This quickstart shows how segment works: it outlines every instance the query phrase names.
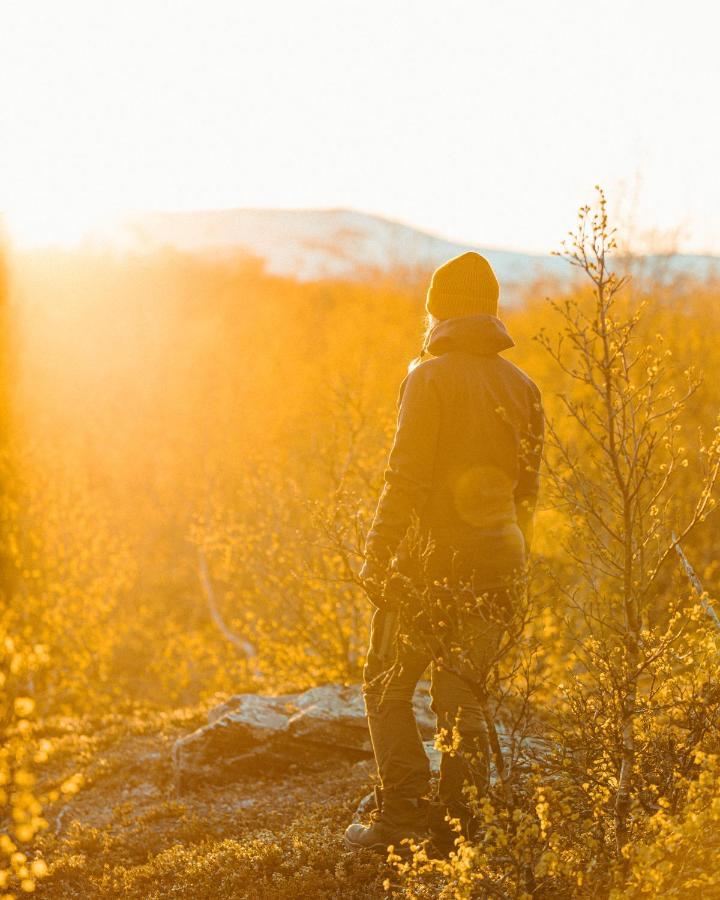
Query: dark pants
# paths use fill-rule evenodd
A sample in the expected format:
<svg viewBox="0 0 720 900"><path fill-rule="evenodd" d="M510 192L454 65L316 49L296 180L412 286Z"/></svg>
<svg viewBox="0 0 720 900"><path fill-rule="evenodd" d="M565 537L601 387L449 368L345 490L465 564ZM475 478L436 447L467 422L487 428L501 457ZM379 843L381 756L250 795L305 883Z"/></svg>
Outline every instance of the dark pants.
<svg viewBox="0 0 720 900"><path fill-rule="evenodd" d="M442 753L439 792L441 801L447 805L463 803L462 789L466 780L476 786L479 797L487 792L489 780L489 740L482 702L462 678L432 661L433 652L395 641L399 614L396 607L377 609L372 618L370 644L365 667L363 688L371 738L383 793L406 798L425 797L429 791L430 769L412 709L412 699L417 683L430 663L432 709L436 715L438 732L445 729L449 737L443 741L443 745L455 738L453 751ZM465 617L463 631L463 650L466 655L465 669L482 689L503 632L498 622L474 615Z"/></svg>

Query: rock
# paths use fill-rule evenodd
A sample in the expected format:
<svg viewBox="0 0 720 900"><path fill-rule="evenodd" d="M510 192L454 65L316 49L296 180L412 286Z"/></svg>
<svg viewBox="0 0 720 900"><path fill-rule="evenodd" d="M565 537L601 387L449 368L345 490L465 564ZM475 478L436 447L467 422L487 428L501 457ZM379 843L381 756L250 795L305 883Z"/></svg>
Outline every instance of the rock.
<svg viewBox="0 0 720 900"><path fill-rule="evenodd" d="M357 684L349 685L329 684L309 689L299 695L295 695L294 705L300 710L315 706L343 715L349 713L364 717L365 713L361 687Z"/></svg>
<svg viewBox="0 0 720 900"><path fill-rule="evenodd" d="M262 719L273 714L289 717L296 709L295 701L299 695L294 694L278 695L273 697L247 693L232 696L224 703L212 708L208 713L208 724L212 724L227 714L237 712L242 716L256 716Z"/></svg>
<svg viewBox="0 0 720 900"><path fill-rule="evenodd" d="M179 785L186 785L194 780L228 780L258 766L262 768L298 766L317 759L321 755L341 755L371 759L372 752L361 685L328 684L297 694L288 694L271 697L254 694L238 694L208 712L208 725L176 741L173 750L173 762ZM429 707L428 685L422 682L412 702L422 737L431 745L436 721ZM433 749L430 754L434 762L440 755Z"/></svg>
<svg viewBox="0 0 720 900"><path fill-rule="evenodd" d="M192 777L206 779L214 774L230 775L233 770L256 757L258 748L270 748L287 730L290 715L285 711L286 705L284 698L247 694L233 697L231 709L214 715L212 710L209 716L209 724L176 741L173 748L173 763L179 785L184 785Z"/></svg>
<svg viewBox="0 0 720 900"><path fill-rule="evenodd" d="M298 696L296 701L299 711L291 717L288 723L288 733L294 739L305 743L353 751L372 756L372 751L362 695L358 686L329 685L321 688L314 688Z"/></svg>
<svg viewBox="0 0 720 900"><path fill-rule="evenodd" d="M430 708L431 699L429 693L429 682L423 681L418 684L413 700L413 709L418 725L419 730L423 739L432 741L435 735L436 723L436 717Z"/></svg>
<svg viewBox="0 0 720 900"><path fill-rule="evenodd" d="M439 775L441 758L442 755L440 751L435 748L433 740L427 740L422 743L430 763L430 770L433 775Z"/></svg>
<svg viewBox="0 0 720 900"><path fill-rule="evenodd" d="M175 742L173 750L173 762L178 786L182 788L198 781L227 781L252 771L294 767L317 759L319 755L343 753L369 758L372 754L360 687L334 684L311 689L303 693L270 697L254 694L237 694L208 713L208 724Z"/></svg>

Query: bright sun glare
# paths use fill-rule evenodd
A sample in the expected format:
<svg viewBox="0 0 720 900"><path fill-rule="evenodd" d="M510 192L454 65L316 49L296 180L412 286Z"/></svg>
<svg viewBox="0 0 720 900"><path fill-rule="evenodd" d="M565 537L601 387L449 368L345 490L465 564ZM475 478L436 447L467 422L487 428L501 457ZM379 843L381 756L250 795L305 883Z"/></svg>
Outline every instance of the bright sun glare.
<svg viewBox="0 0 720 900"><path fill-rule="evenodd" d="M107 210L79 206L51 208L23 208L7 210L4 215L7 234L12 244L19 249L25 250L51 246L66 248L76 247L90 240L98 233L111 217Z"/></svg>
<svg viewBox="0 0 720 900"><path fill-rule="evenodd" d="M607 187L611 201L625 198L639 229L684 233L682 249L715 253L720 247L720 181L716 176L720 128L716 114L718 4L704 3L702 15L679 15L677 3L607 0L601 16L594 5L561 0L491 4L456 0L412 3L267 0L263 3L212 2L171 4L152 0L125 0L121 5L72 0L57 3L4 3L0 40L0 210L10 210L14 237L22 245L77 241L91 219L82 207L183 210L241 207L350 207L398 219L464 243L548 252L595 182ZM591 103L584 73L597 73Z"/></svg>

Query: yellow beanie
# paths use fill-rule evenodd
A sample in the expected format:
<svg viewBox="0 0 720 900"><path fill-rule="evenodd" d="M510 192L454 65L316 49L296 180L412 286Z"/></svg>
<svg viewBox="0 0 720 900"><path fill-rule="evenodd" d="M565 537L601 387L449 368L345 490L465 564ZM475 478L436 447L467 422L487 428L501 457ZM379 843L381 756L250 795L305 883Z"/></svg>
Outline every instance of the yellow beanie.
<svg viewBox="0 0 720 900"><path fill-rule="evenodd" d="M482 314L498 315L499 284L489 262L481 255L473 251L468 251L451 259L435 270L427 293L426 311L438 319L443 319Z"/></svg>

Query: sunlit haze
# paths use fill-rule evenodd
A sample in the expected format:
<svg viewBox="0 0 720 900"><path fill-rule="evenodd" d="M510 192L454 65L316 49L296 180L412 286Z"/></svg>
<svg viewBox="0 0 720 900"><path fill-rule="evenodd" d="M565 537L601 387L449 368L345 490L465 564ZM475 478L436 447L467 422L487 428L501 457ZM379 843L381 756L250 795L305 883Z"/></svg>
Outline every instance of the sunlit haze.
<svg viewBox="0 0 720 900"><path fill-rule="evenodd" d="M578 900L720 898L720 54L720 0L35 0L0 0L0 900L160 900L403 900L486 897Z"/></svg>
<svg viewBox="0 0 720 900"><path fill-rule="evenodd" d="M311 0L304 2L126 2L28 2L4 4L0 35L0 204L19 243L74 239L95 217L130 209L208 209L238 207L349 207L394 218L460 242L544 252L556 247L576 209L599 181L637 239L655 231L684 251L720 253L720 122L717 114L719 6L710 2L532 2L414 2Z"/></svg>

